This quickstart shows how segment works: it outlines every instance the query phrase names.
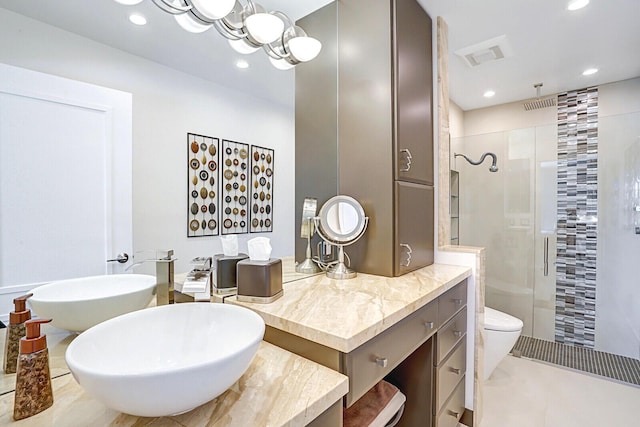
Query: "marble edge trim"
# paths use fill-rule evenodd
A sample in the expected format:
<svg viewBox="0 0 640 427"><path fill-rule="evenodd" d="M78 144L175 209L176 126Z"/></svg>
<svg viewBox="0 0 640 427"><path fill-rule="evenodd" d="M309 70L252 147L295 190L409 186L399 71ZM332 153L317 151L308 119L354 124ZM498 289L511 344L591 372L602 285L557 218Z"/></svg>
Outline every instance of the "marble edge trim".
<svg viewBox="0 0 640 427"><path fill-rule="evenodd" d="M473 254L479 254L485 251L484 247L465 246L453 245L446 245L444 246L440 246L438 249L443 252L470 253Z"/></svg>
<svg viewBox="0 0 640 427"><path fill-rule="evenodd" d="M340 336L325 330L291 321L274 314L262 311L254 304L248 304L237 301L235 297L226 300L232 304L241 305L254 310L261 316L267 325L345 353L349 353L376 336L434 300L456 285L461 281L471 276L471 269L466 269L441 284L436 288L398 310L387 315L382 319L366 327L350 337ZM422 279L418 276L413 276L417 281Z"/></svg>

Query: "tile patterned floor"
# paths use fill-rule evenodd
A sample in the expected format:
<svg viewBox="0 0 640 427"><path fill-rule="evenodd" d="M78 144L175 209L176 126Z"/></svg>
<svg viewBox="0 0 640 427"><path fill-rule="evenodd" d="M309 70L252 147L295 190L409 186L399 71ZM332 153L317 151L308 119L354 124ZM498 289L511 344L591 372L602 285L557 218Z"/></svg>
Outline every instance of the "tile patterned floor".
<svg viewBox="0 0 640 427"><path fill-rule="evenodd" d="M496 369L489 380L484 383L484 412L479 427L640 427L637 411L640 406L640 387L632 386L532 360L507 356Z"/></svg>
<svg viewBox="0 0 640 427"><path fill-rule="evenodd" d="M630 358L585 348L570 346L529 337L521 336L518 340L513 350L520 353L522 357L538 360L605 377L631 384L640 386L640 360Z"/></svg>

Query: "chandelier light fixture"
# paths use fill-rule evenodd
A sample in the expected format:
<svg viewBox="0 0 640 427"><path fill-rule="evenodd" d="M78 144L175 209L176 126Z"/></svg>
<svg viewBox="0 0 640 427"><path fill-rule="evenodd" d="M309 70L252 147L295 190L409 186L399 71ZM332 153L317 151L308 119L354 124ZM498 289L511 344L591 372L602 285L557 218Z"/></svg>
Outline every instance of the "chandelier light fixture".
<svg viewBox="0 0 640 427"><path fill-rule="evenodd" d="M221 0L151 0L155 5L166 13L173 15L178 24L186 31L194 33L202 33L213 27L221 35L227 39L230 46L240 54L251 54L262 48L267 54L274 67L283 70L290 69L301 63L313 60L320 52L322 45L317 39L310 37L285 14L279 11L269 12L262 6L250 0ZM114 0L120 3L130 5L139 3L144 0Z"/></svg>

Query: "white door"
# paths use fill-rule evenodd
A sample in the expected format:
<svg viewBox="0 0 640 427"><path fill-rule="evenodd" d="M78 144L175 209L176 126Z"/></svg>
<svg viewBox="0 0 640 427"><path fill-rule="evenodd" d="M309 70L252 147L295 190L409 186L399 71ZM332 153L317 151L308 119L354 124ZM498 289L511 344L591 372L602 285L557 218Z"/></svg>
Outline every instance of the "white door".
<svg viewBox="0 0 640 427"><path fill-rule="evenodd" d="M27 290L38 284L66 278L121 272L125 264L105 262L120 252L132 253L132 195L131 169L132 133L131 94L15 67L0 64L0 294L10 294Z"/></svg>

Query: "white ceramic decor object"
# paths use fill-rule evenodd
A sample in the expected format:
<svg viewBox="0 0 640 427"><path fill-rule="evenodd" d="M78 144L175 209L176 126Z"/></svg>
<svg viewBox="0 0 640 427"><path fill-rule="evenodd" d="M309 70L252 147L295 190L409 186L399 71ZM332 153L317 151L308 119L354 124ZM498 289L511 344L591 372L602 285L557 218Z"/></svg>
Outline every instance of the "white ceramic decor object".
<svg viewBox="0 0 640 427"><path fill-rule="evenodd" d="M54 326L67 330L81 332L99 323L117 316L147 307L152 299L155 290L156 282L155 276L135 274L118 274L114 275L95 276L59 281L40 286L32 290L33 295L28 301L34 313L41 318L51 318Z"/></svg>
<svg viewBox="0 0 640 427"><path fill-rule="evenodd" d="M168 416L186 412L215 398L235 383L248 368L264 335L265 325L261 317L251 310L227 304L186 303L155 307L123 315L100 324L79 335L69 346L66 353L66 361L74 377L87 393L110 408L133 415L148 417Z"/></svg>

